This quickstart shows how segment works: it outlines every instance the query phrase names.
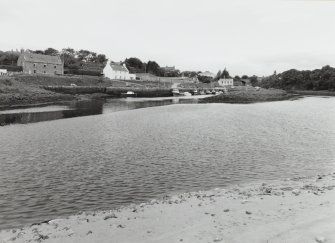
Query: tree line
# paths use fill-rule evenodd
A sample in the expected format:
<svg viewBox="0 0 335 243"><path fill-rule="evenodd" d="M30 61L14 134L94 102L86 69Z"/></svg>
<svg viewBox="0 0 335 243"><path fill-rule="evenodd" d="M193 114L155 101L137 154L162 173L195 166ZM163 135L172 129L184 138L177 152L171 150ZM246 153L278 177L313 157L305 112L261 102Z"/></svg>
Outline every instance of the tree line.
<svg viewBox="0 0 335 243"><path fill-rule="evenodd" d="M288 90L324 90L335 91L335 68L331 67L328 65L320 69L299 71L295 69L291 69L287 71L277 74L275 73L272 75L263 79L259 84L261 87L268 88L278 88Z"/></svg>
<svg viewBox="0 0 335 243"><path fill-rule="evenodd" d="M161 77L177 77L181 76L181 72L180 71L176 69L174 70L170 70L162 67L155 61L142 62L139 58L133 57L129 58L126 58L124 62L126 66L130 73L148 73Z"/></svg>

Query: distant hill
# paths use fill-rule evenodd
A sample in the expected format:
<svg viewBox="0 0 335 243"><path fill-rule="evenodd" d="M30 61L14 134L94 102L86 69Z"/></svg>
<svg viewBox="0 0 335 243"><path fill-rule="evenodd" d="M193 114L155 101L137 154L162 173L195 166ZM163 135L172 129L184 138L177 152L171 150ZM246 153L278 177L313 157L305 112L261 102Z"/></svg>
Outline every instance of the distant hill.
<svg viewBox="0 0 335 243"><path fill-rule="evenodd" d="M324 90L335 91L335 68L329 66L325 66L320 69L316 69L311 71L309 70L300 71L295 69L292 69L279 74L275 74L271 76L263 78L261 82L258 85L265 88L278 88L288 90Z"/></svg>

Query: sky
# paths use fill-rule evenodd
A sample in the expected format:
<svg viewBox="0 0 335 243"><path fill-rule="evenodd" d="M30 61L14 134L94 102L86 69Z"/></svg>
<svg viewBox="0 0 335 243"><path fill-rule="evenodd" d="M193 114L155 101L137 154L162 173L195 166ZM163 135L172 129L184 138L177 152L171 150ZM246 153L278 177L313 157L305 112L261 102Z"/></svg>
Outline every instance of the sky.
<svg viewBox="0 0 335 243"><path fill-rule="evenodd" d="M264 76L272 74L274 70L280 72L293 68L301 70L320 68L326 65L335 66L335 1L325 0L93 0L0 0L1 9L0 16L0 50L31 49L44 49L51 47L58 49L69 47L76 49L85 49L104 54L111 60L118 61L131 57L137 57L144 61L154 60L161 66L176 66L179 70L206 71L216 72L225 68L233 75L253 75Z"/></svg>

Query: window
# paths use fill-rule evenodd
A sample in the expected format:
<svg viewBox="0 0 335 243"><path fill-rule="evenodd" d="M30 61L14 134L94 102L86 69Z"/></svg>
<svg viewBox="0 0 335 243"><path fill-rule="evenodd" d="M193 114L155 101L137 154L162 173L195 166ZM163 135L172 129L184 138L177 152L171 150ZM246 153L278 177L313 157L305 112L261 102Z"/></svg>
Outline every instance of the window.
<svg viewBox="0 0 335 243"><path fill-rule="evenodd" d="M54 68L56 69L57 67L55 64Z"/></svg>
<svg viewBox="0 0 335 243"><path fill-rule="evenodd" d="M32 72L37 73L37 71L35 70Z"/></svg>
<svg viewBox="0 0 335 243"><path fill-rule="evenodd" d="M57 71L54 71L54 74L57 74Z"/></svg>
<svg viewBox="0 0 335 243"><path fill-rule="evenodd" d="M36 67L36 63L35 64L34 62L33 67Z"/></svg>
<svg viewBox="0 0 335 243"><path fill-rule="evenodd" d="M42 72L45 74L46 74L46 71Z"/></svg>
<svg viewBox="0 0 335 243"><path fill-rule="evenodd" d="M46 64L42 65L44 66L45 69L47 65Z"/></svg>

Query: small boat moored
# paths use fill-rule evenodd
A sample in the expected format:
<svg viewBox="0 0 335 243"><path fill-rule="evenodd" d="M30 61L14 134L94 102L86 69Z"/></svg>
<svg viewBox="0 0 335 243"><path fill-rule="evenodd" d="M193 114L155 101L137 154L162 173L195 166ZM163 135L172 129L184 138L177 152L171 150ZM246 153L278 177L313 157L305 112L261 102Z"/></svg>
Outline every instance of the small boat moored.
<svg viewBox="0 0 335 243"><path fill-rule="evenodd" d="M175 88L173 89L172 90L172 95L175 96L179 96L180 94L179 89Z"/></svg>
<svg viewBox="0 0 335 243"><path fill-rule="evenodd" d="M189 92L184 92L180 93L180 96L191 96L193 95Z"/></svg>
<svg viewBox="0 0 335 243"><path fill-rule="evenodd" d="M198 90L194 89L196 90L191 91L191 94L194 95L198 95Z"/></svg>
<svg viewBox="0 0 335 243"><path fill-rule="evenodd" d="M121 93L121 97L135 97L136 95L137 94L132 91L128 91L125 93Z"/></svg>

